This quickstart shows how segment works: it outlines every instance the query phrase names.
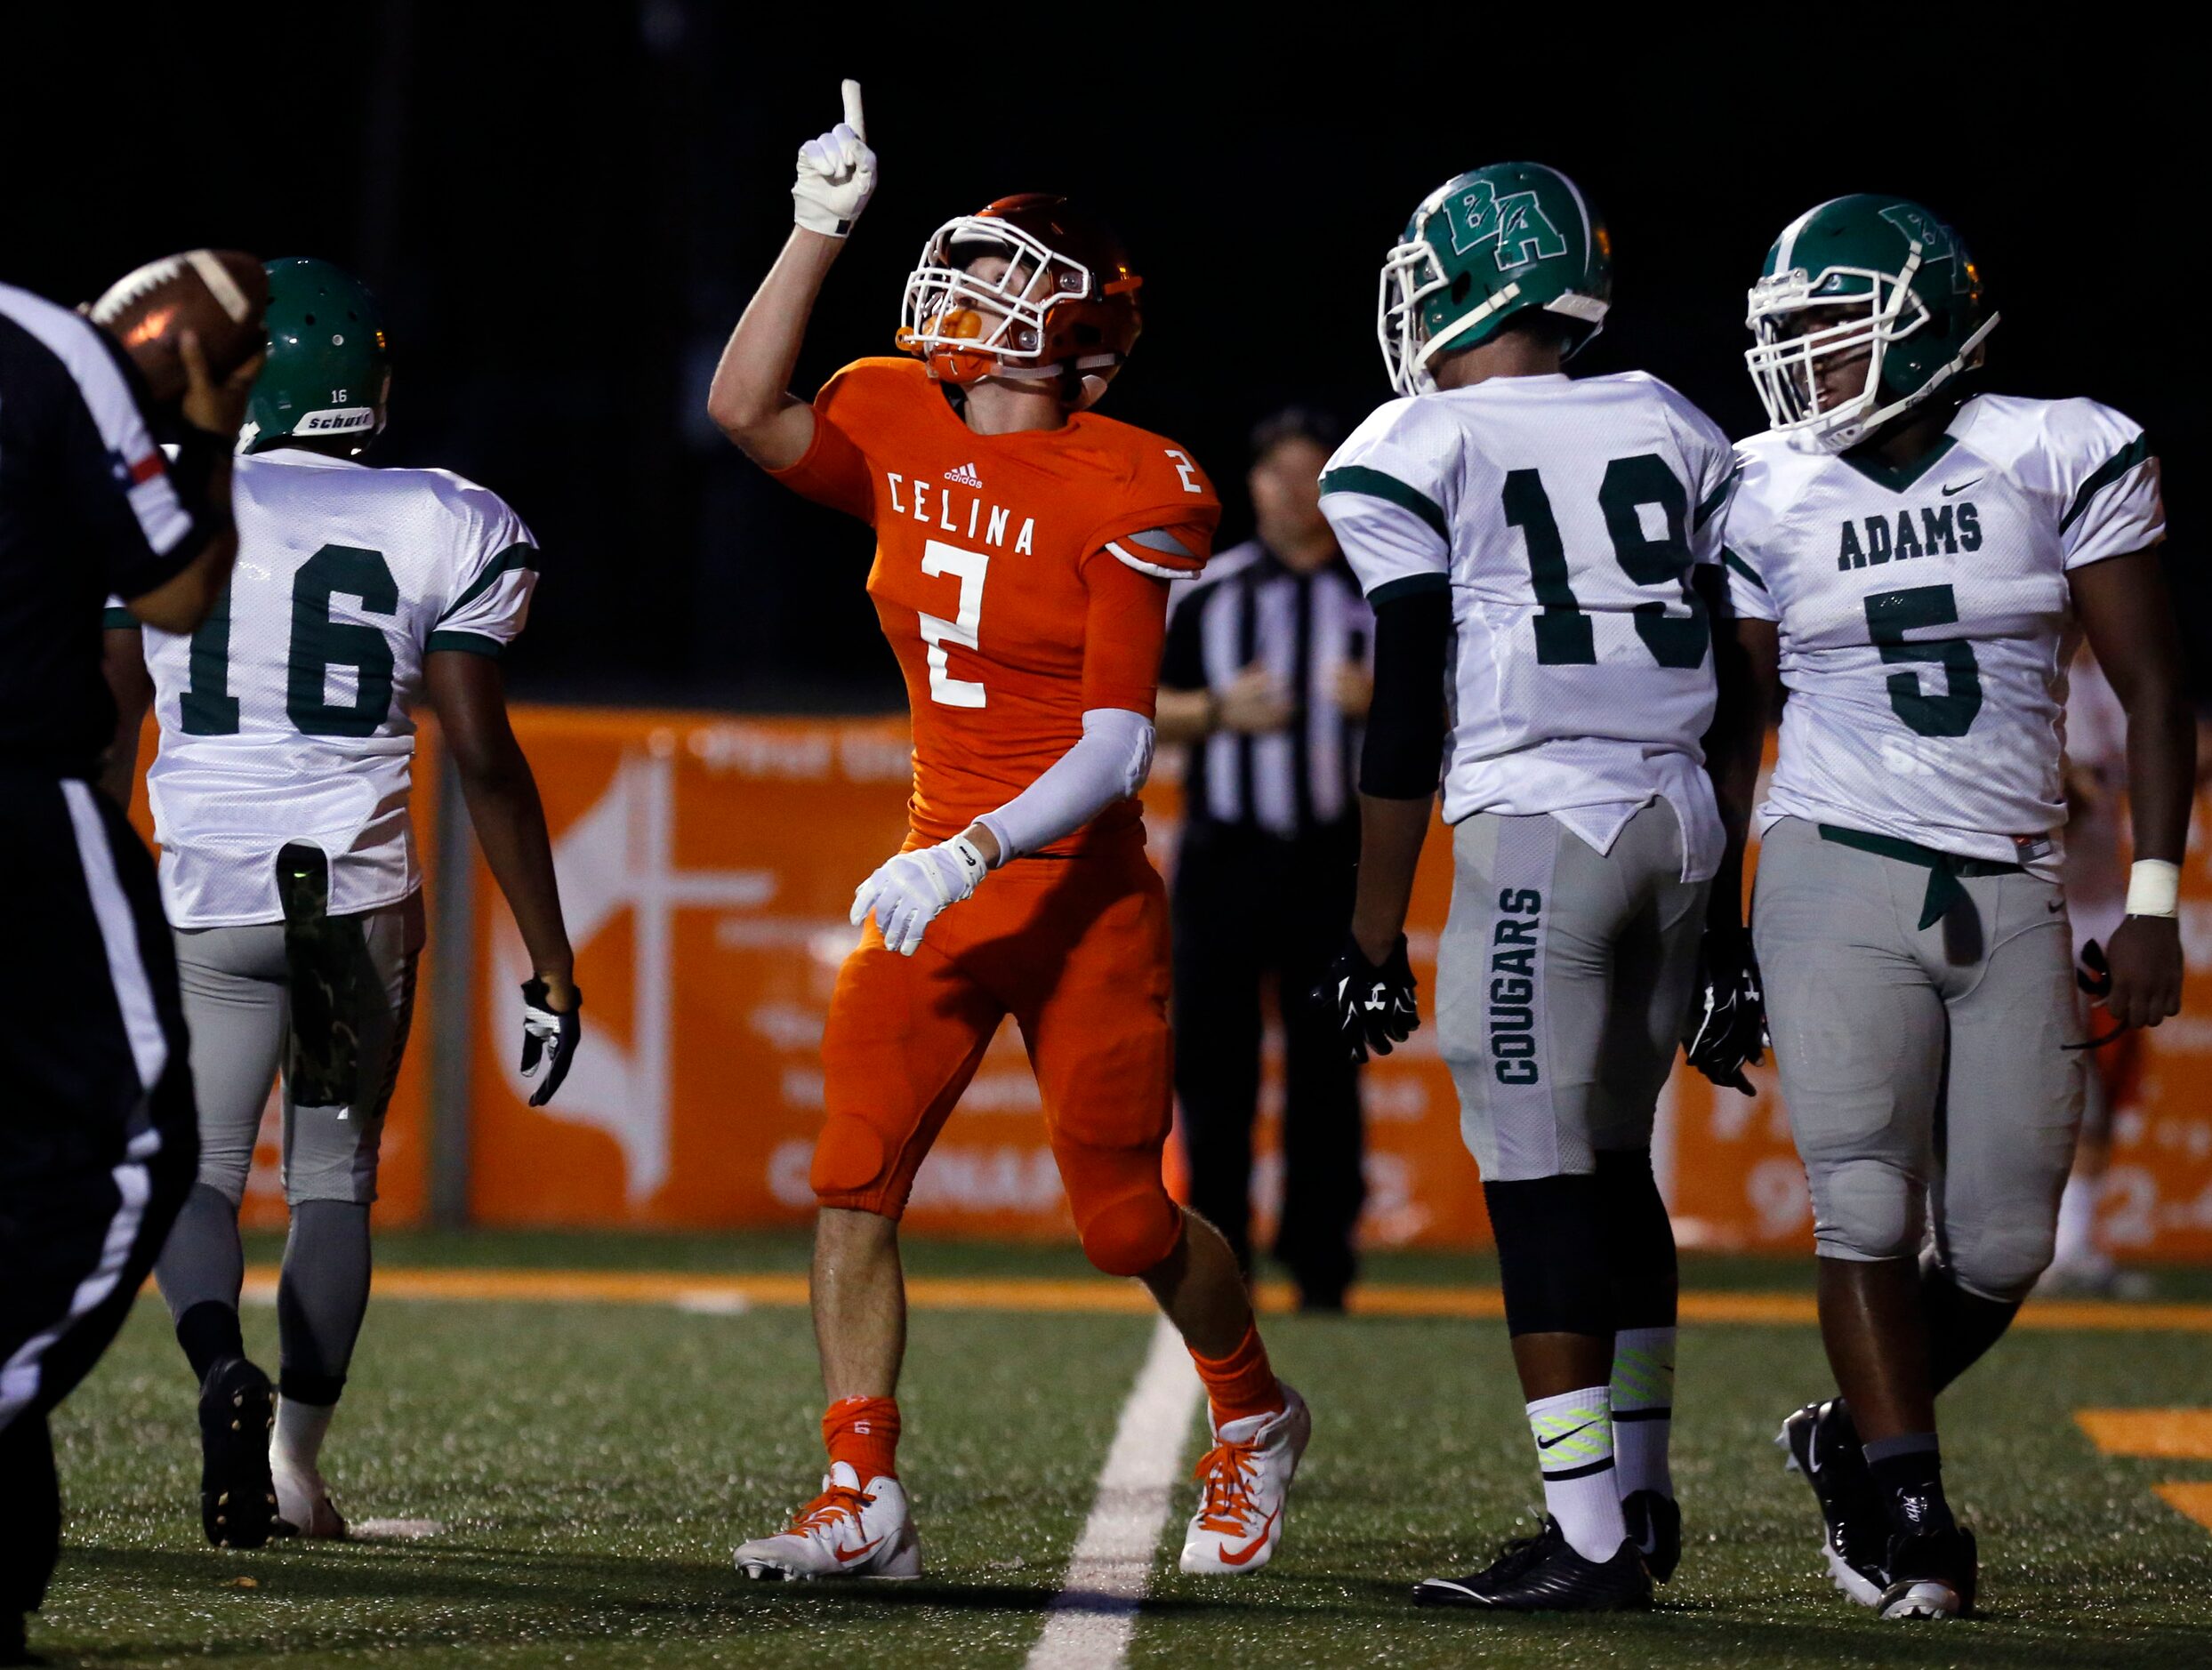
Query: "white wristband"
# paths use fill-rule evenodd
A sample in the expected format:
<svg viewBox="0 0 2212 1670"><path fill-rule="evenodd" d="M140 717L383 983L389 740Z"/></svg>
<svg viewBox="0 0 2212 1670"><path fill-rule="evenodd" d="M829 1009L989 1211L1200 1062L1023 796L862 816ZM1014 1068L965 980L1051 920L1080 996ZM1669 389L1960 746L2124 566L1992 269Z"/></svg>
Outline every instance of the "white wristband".
<svg viewBox="0 0 2212 1670"><path fill-rule="evenodd" d="M2126 915L2171 918L2177 916L2179 864L2168 861L2144 859L2132 863L2125 908Z"/></svg>

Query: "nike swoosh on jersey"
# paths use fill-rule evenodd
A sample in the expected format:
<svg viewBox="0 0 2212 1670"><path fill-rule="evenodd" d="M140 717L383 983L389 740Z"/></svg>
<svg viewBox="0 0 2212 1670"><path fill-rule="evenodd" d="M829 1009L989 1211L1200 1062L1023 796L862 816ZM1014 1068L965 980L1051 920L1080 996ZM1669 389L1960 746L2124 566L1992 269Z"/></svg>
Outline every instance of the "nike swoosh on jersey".
<svg viewBox="0 0 2212 1670"><path fill-rule="evenodd" d="M1962 484L1943 486L1941 492L1943 496L1951 496L1977 484L1983 478L1976 477Z"/></svg>

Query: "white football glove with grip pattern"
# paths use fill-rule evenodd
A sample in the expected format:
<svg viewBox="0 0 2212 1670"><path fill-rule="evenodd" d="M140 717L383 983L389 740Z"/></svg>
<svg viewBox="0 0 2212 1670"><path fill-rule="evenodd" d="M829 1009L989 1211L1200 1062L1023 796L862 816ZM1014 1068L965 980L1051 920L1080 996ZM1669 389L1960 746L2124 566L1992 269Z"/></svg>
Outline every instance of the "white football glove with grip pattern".
<svg viewBox="0 0 2212 1670"><path fill-rule="evenodd" d="M980 850L963 835L932 847L900 853L881 866L857 890L849 920L859 927L873 913L888 948L910 958L920 946L927 926L946 907L970 896L988 869Z"/></svg>
<svg viewBox="0 0 2212 1670"><path fill-rule="evenodd" d="M877 181L877 158L867 144L859 83L848 79L841 83L845 120L800 147L793 188L794 221L800 228L841 239L849 235L871 197Z"/></svg>

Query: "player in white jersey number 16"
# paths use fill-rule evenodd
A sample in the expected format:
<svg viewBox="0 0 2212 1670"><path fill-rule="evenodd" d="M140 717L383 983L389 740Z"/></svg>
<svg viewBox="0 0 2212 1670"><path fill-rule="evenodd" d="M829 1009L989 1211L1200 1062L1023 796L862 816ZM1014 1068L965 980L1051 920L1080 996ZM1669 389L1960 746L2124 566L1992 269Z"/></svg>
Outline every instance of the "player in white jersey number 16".
<svg viewBox="0 0 2212 1670"><path fill-rule="evenodd" d="M522 992L521 1065L543 1103L566 1075L580 1037L580 1007L542 807L507 718L498 656L523 628L537 556L525 526L497 495L441 470L372 469L357 461L383 426L390 348L374 298L357 280L320 261L269 262L269 355L251 389L231 494L242 554L229 589L189 637L109 618L109 669L122 718L104 786L128 802L144 708L154 702L162 744L148 775L191 1046L200 1144L197 1176L156 1269L199 1385L204 1529L219 1546L253 1547L271 1536L342 1537L347 1529L319 1470L322 1444L343 1386L369 1289L369 1230L383 1118L408 1035L425 912L407 808L417 707L433 708L488 865L509 901L535 972ZM292 1226L278 1297L282 1400L245 1351L237 1314L242 1263L237 1219L271 1083L282 1071L285 1184Z"/></svg>

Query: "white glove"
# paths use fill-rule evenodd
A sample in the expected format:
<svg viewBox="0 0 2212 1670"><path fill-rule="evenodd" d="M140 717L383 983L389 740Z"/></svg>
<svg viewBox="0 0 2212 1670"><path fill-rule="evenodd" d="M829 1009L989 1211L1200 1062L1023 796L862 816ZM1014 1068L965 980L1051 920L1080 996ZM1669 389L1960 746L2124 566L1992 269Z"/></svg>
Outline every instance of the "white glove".
<svg viewBox="0 0 2212 1670"><path fill-rule="evenodd" d="M849 234L866 205L877 181L876 156L866 143L859 83L848 79L841 83L845 119L828 132L803 144L798 151L796 181L792 188L795 224L813 231L841 239Z"/></svg>
<svg viewBox="0 0 2212 1670"><path fill-rule="evenodd" d="M849 919L854 926L863 925L873 911L888 948L911 957L921 943L925 928L947 906L969 897L988 869L980 851L963 835L933 847L898 854L879 868L857 890Z"/></svg>

